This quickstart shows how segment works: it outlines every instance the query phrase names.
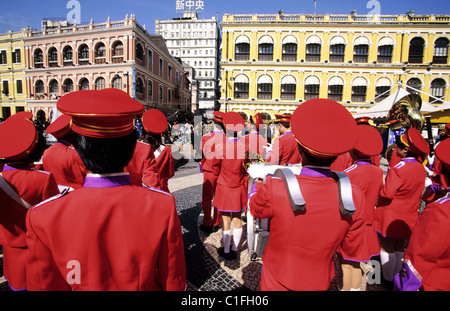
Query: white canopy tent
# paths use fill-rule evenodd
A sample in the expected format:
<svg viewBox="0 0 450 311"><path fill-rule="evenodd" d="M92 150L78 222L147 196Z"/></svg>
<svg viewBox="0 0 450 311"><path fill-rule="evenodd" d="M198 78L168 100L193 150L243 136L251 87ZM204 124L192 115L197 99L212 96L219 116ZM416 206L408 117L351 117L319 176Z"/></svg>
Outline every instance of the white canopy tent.
<svg viewBox="0 0 450 311"><path fill-rule="evenodd" d="M352 115L356 118L359 117L363 117L380 118L387 117L388 113L391 108L396 102L402 98L411 94L411 93L407 91L401 87L398 87L397 91L392 94L377 104L370 108L354 114ZM432 112L436 111L441 110L441 108L437 108L433 106L427 102L423 102L420 111L423 112Z"/></svg>

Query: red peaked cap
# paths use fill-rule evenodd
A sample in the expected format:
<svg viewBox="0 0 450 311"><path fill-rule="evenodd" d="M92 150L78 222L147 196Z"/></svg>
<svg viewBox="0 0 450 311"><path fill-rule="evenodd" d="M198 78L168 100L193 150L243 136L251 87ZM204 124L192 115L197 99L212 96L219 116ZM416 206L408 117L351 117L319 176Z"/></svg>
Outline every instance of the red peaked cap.
<svg viewBox="0 0 450 311"><path fill-rule="evenodd" d="M223 120L224 124L227 130L234 132L238 132L243 130L245 126L245 122L243 118L239 113L235 112L228 112L224 115Z"/></svg>
<svg viewBox="0 0 450 311"><path fill-rule="evenodd" d="M335 101L327 99L311 99L298 106L291 118L291 129L297 141L304 150L315 157L324 158L331 158L347 152L353 149L357 142L358 138L357 123L349 111L343 106Z"/></svg>
<svg viewBox="0 0 450 311"><path fill-rule="evenodd" d="M125 136L129 134L134 130L134 126L133 122L134 118L144 112L144 108L142 104L132 98L126 93L120 90L111 88L100 90L87 90L72 92L65 95L60 98L57 103L58 110L63 113L72 116L72 130L81 135L98 138L113 138Z"/></svg>
<svg viewBox="0 0 450 311"><path fill-rule="evenodd" d="M414 128L411 128L407 130L406 134L402 135L400 138L403 143L408 146L409 150L413 153L417 155L422 155L420 156L426 155L430 153L430 148L428 144L421 134L418 130Z"/></svg>
<svg viewBox="0 0 450 311"><path fill-rule="evenodd" d="M358 125L358 139L357 143L353 149L362 157L368 158L372 156L378 155L382 152L383 146L383 142L381 136L377 130L373 127L368 125Z"/></svg>
<svg viewBox="0 0 450 311"><path fill-rule="evenodd" d="M46 128L46 132L51 135L58 139L63 137L69 133L71 129L71 123L72 117L64 114L60 116Z"/></svg>
<svg viewBox="0 0 450 311"><path fill-rule="evenodd" d="M24 158L35 149L38 142L38 134L34 125L31 121L25 118L19 118L21 117L9 119L1 124L0 125L0 160L18 161Z"/></svg>
<svg viewBox="0 0 450 311"><path fill-rule="evenodd" d="M276 117L276 121L274 122L281 122L290 123L291 121L291 119L292 115L290 114L285 114L279 115L281 114L276 114L275 117Z"/></svg>
<svg viewBox="0 0 450 311"><path fill-rule="evenodd" d="M32 120L33 116L33 114L31 112L27 111L23 111L19 112L9 117L9 119L14 118L24 118L28 120Z"/></svg>
<svg viewBox="0 0 450 311"><path fill-rule="evenodd" d="M144 130L149 133L158 134L162 133L167 130L167 128L168 124L167 119L163 113L159 110L155 109L150 109L145 112L142 118L142 122L144 127Z"/></svg>
<svg viewBox="0 0 450 311"><path fill-rule="evenodd" d="M262 117L260 113L258 113L254 116L255 122L255 124L258 129L259 129L260 126L264 124Z"/></svg>
<svg viewBox="0 0 450 311"><path fill-rule="evenodd" d="M443 140L445 141L440 142L436 148L435 153L436 156L449 171L450 171L450 139Z"/></svg>
<svg viewBox="0 0 450 311"><path fill-rule="evenodd" d="M215 111L213 112L214 118L214 120L220 123L223 123L223 118L225 114L224 112L219 111Z"/></svg>

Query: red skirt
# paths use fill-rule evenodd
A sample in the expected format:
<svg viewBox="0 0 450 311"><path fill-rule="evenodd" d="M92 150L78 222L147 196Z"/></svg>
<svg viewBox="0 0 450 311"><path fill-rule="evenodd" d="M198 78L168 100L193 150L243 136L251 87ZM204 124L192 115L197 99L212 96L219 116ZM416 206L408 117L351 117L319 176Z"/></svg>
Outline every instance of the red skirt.
<svg viewBox="0 0 450 311"><path fill-rule="evenodd" d="M239 212L247 206L247 193L244 188L244 185L234 188L228 187L224 185L218 184L217 183L216 188L214 195L213 204L214 208L222 212Z"/></svg>
<svg viewBox="0 0 450 311"><path fill-rule="evenodd" d="M387 207L378 207L375 211L374 222L373 226L375 227L375 230L385 237L397 239L409 239L418 217L418 212L410 213L398 213Z"/></svg>

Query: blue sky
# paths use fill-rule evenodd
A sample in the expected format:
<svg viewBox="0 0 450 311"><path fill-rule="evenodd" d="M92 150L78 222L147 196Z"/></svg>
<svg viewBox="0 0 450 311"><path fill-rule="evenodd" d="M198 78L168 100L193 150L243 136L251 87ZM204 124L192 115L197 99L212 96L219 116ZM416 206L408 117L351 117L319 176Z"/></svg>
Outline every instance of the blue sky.
<svg viewBox="0 0 450 311"><path fill-rule="evenodd" d="M141 25L145 24L150 33L155 33L155 19L169 19L180 16L176 14L176 0L72 0L80 3L82 23L87 23L92 19L97 23L105 22L109 16L112 21L123 20L126 14L135 14L138 21ZM358 14L365 15L370 13L374 8L371 4L378 1L381 15L403 14L414 8L416 15L425 14L445 14L450 15L450 0L317 0L317 14L348 14L352 9L356 9ZM42 18L56 18L65 19L72 8L65 8L69 0L44 0L40 1L32 0L0 0L0 33L4 33L9 30L18 31L22 28L30 26L35 29L39 29ZM218 17L220 22L224 13L239 14L257 13L264 14L275 14L282 8L286 14L308 13L314 13L314 0L307 0L204 0L204 13L199 17L204 18Z"/></svg>

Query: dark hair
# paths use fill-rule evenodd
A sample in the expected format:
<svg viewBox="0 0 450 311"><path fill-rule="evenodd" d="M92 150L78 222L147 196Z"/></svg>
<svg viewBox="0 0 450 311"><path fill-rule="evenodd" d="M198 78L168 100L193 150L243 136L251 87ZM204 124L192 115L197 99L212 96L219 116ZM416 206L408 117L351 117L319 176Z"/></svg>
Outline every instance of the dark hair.
<svg viewBox="0 0 450 311"><path fill-rule="evenodd" d="M81 135L77 135L74 145L74 147L80 156L87 170L96 174L104 174L122 172L125 166L127 166L133 156L134 151L137 139L137 133L135 130L126 136L115 138L95 138Z"/></svg>
<svg viewBox="0 0 450 311"><path fill-rule="evenodd" d="M303 152L302 156L306 157L309 165L318 166L329 167L335 161L337 157L325 158L319 158L312 155L305 150L304 149ZM301 152L302 151L302 147L299 145L298 144L299 152Z"/></svg>
<svg viewBox="0 0 450 311"><path fill-rule="evenodd" d="M162 146L162 141L161 134L158 134L146 133L146 142L152 146L153 150L155 150L160 147L161 144Z"/></svg>
<svg viewBox="0 0 450 311"><path fill-rule="evenodd" d="M38 141L34 149L24 158L18 161L28 163L38 162L41 158L43 154L43 153L47 147L46 143L46 139L43 135L42 132L37 132L38 137Z"/></svg>
<svg viewBox="0 0 450 311"><path fill-rule="evenodd" d="M291 126L289 122L284 122L278 121L278 124L280 124L284 126L286 128L290 128Z"/></svg>

